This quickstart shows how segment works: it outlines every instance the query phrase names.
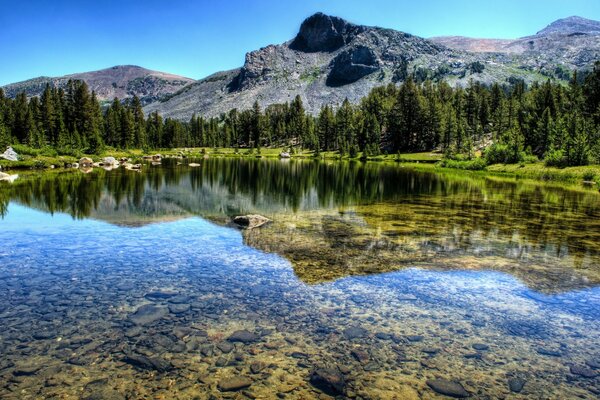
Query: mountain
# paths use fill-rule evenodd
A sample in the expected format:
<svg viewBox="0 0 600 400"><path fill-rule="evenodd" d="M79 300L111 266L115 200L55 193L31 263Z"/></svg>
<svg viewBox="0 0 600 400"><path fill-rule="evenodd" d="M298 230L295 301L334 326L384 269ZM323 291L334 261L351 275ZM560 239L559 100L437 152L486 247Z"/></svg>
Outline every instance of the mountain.
<svg viewBox="0 0 600 400"><path fill-rule="evenodd" d="M480 39L457 36L437 37L430 39L437 43L459 51L466 51L480 53L499 53L514 56L515 63L521 68L540 73L544 76L562 79L566 79L572 70L589 69L595 60L600 59L600 22L574 16L555 21L534 35L516 39Z"/></svg>
<svg viewBox="0 0 600 400"><path fill-rule="evenodd" d="M169 95L194 82L192 79L162 72L154 71L131 65L123 65L96 71L73 74L60 77L40 77L7 85L2 88L8 97L15 97L17 93L24 91L30 96L40 96L47 84L58 87L65 87L70 79L86 81L91 90L95 91L100 101L111 101L115 96L122 100L137 95L141 99L143 104L147 104Z"/></svg>
<svg viewBox="0 0 600 400"><path fill-rule="evenodd" d="M576 16L572 16L567 18L557 20L548 25L547 27L537 33L537 36L553 34L570 34L577 33L596 34L600 34L600 21L596 21Z"/></svg>
<svg viewBox="0 0 600 400"><path fill-rule="evenodd" d="M297 95L301 96L305 107L314 114L325 104L340 104L346 97L355 104L374 87L402 81L411 74L418 80L429 78L435 80L445 79L450 85L467 85L471 79L488 84L495 82L505 83L520 79L530 82L542 79L568 79L573 69L589 69L600 56L600 36L596 29L598 22L575 17L557 21L536 35L515 40L444 37L428 39L389 29L354 24L337 17L317 13L305 20L295 38L282 44L268 46L246 54L245 63L241 68L217 73L189 85L177 92L145 107L146 112L159 111L163 116L186 120L195 113L214 117L233 108L248 109L256 100L263 106L290 101Z"/></svg>
<svg viewBox="0 0 600 400"><path fill-rule="evenodd" d="M308 112L317 113L323 104L339 104L345 99L357 104L373 87L400 82L412 75L418 82L427 79L444 80L453 86L466 86L472 80L488 84L495 82L503 84L522 79L528 82L550 79L569 80L572 70L589 70L595 61L600 59L600 22L578 17L571 17L555 21L534 35L516 39L479 39L456 36L424 38L395 30L354 24L338 17L317 13L304 20L295 38L278 45L270 45L246 54L243 66L233 70L218 72L199 81L133 66L118 66L103 70L54 78L42 77L5 86L4 91L11 97L24 90L31 96L40 95L46 83L63 87L69 79L83 79L96 92L101 100L108 101L116 96L122 99L137 95L142 99L145 113L157 111L165 117L187 120L195 113L207 116L216 116L234 109L249 109L256 100L263 108L271 104L289 102L299 94Z"/></svg>

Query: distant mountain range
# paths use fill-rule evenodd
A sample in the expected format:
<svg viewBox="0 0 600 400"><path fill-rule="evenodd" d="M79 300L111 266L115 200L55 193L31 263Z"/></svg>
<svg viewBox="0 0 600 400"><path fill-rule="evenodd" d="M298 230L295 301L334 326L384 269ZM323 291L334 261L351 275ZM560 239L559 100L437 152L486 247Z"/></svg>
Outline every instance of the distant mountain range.
<svg viewBox="0 0 600 400"><path fill-rule="evenodd" d="M149 104L175 92L195 81L192 79L167 73L149 70L138 66L122 65L97 71L73 74L59 77L40 77L4 86L5 94L10 97L15 97L17 93L24 91L30 96L38 96L42 94L44 89L47 84L57 87L65 87L70 79L86 81L91 90L95 91L99 99L105 101L110 101L114 98L125 99L137 95L141 99L143 104Z"/></svg>
<svg viewBox="0 0 600 400"><path fill-rule="evenodd" d="M315 114L323 104L340 104L346 97L355 104L374 87L404 81L409 75L418 79L446 80L451 85L467 85L471 79L488 84L495 82L506 83L519 79L529 82L549 79L568 80L573 70L589 70L600 57L600 22L578 17L573 17L557 20L534 35L516 39L480 39L452 36L427 39L390 29L357 25L337 17L318 13L304 20L295 38L280 45L270 45L246 54L245 63L241 68L216 73L198 81L132 66L119 66L104 70L55 78L38 78L5 86L4 90L10 97L24 90L31 96L39 95L47 82L58 86L63 85L70 79L83 79L97 92L100 99L109 100L116 96L122 99L136 95L143 99L146 113L157 111L164 116L186 120L195 113L213 117L234 108L247 109L257 100L263 107L292 100L296 95L300 95L307 109Z"/></svg>

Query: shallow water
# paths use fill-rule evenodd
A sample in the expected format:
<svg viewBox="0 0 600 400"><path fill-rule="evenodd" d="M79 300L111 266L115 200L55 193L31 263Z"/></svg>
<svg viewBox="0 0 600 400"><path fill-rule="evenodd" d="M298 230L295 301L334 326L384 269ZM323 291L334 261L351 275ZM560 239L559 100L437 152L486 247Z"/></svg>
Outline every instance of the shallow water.
<svg viewBox="0 0 600 400"><path fill-rule="evenodd" d="M525 182L458 174L430 174L392 166L332 163L208 159L197 169L168 162L140 173L122 170L24 175L12 184L0 186L0 398L86 398L90 399L153 398L279 398L301 399L343 397L370 399L427 399L441 397L444 390L473 398L596 398L600 392L600 194L592 191L572 190ZM274 220L268 225L244 232L231 226L231 216L257 212Z"/></svg>

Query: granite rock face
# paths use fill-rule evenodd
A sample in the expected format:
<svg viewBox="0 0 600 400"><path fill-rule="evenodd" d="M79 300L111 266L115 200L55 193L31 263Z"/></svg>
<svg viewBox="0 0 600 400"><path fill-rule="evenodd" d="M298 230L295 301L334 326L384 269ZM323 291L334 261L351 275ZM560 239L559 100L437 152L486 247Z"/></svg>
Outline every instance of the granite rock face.
<svg viewBox="0 0 600 400"><path fill-rule="evenodd" d="M300 30L298 34L290 45L290 48L305 52L330 52L336 50L350 42L356 35L364 31L365 27L352 24L338 17L329 16L319 12L306 19L301 25Z"/></svg>
<svg viewBox="0 0 600 400"><path fill-rule="evenodd" d="M315 115L324 104L339 105L346 99L356 104L375 87L404 81L409 75L419 79L445 80L454 86L465 86L472 80L487 84L497 82L504 84L520 79L531 82L539 79L540 73L551 78L568 80L568 71L575 69L589 69L600 54L600 35L590 28L580 34L571 32L574 26L593 26L595 22L558 24L549 32L515 40L502 40L486 39L482 45L478 39L456 37L427 39L391 29L358 25L333 16L318 13L303 21L297 35L290 41L277 45L270 45L246 54L244 65L238 69L217 73L187 86L175 94L145 107L147 113L157 111L165 117L187 120L195 113L207 116L218 116L235 108L239 110L250 109L256 100L264 108L275 103L289 102L299 95L307 110Z"/></svg>

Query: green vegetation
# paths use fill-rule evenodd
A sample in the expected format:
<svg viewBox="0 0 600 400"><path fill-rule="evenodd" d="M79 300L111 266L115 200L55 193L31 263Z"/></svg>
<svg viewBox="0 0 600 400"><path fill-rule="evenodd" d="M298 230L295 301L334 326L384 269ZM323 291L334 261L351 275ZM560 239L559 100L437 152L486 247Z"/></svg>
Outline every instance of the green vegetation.
<svg viewBox="0 0 600 400"><path fill-rule="evenodd" d="M409 77L403 84L375 88L356 106L346 100L336 108L325 104L316 117L307 113L299 95L290 103L270 105L263 111L257 101L250 110L235 109L214 118L193 115L189 122L163 118L155 112L145 117L138 97L123 103L116 98L103 112L94 93L90 93L84 82L70 81L65 90L47 87L41 97L28 99L23 92L14 99L6 98L0 90L0 146L12 144L23 157L24 167L41 159L43 165L89 154L97 155L138 150L185 148L233 148L236 156L268 157L277 155L280 149L288 151L295 157L340 158L386 161L434 161L443 153L442 167L475 170L498 170L487 166L499 164L517 164L519 170L536 172L540 167L538 160L543 160L546 167L562 168L600 163L600 63L581 81L575 72L569 86L548 82L532 84L528 89L521 80L509 86L494 85L489 88L473 81L465 88L452 88L446 82L434 83L428 80L419 85ZM436 154L425 159L406 155L411 153ZM229 155L224 149L211 152Z"/></svg>

